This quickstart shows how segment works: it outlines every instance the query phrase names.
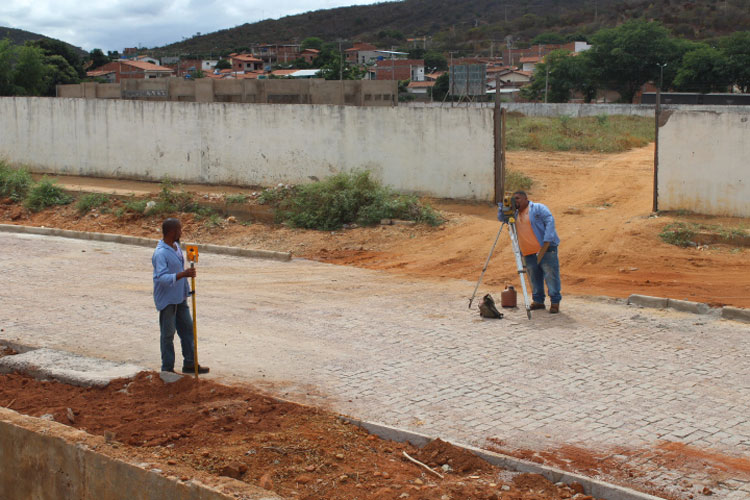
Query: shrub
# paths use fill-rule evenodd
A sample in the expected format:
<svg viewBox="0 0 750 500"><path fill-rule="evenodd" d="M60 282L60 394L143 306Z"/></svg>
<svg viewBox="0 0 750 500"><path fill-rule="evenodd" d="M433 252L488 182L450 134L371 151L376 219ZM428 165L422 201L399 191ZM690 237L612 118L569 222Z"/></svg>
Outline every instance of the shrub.
<svg viewBox="0 0 750 500"><path fill-rule="evenodd" d="M700 228L697 225L683 222L677 222L666 225L659 236L665 242L674 245L685 247L694 244L693 239Z"/></svg>
<svg viewBox="0 0 750 500"><path fill-rule="evenodd" d="M238 194L230 195L226 196L226 202L229 204L241 204L245 202L247 200L248 196L244 194L240 193Z"/></svg>
<svg viewBox="0 0 750 500"><path fill-rule="evenodd" d="M40 182L35 185L29 190L25 203L26 208L32 211L37 212L49 207L59 205L64 205L72 202L73 198L69 195L59 186L54 182L44 177Z"/></svg>
<svg viewBox="0 0 750 500"><path fill-rule="evenodd" d="M133 212L139 214L144 214L146 210L147 202L146 200L132 200L125 203L124 207L124 212L118 210L115 214L119 213L123 215L126 212Z"/></svg>
<svg viewBox="0 0 750 500"><path fill-rule="evenodd" d="M534 182L533 179L520 172L508 168L505 173L505 184L504 189L509 192L513 192L521 190L526 191L530 190Z"/></svg>
<svg viewBox="0 0 750 500"><path fill-rule="evenodd" d="M356 223L363 225L372 225L385 218L395 218L411 220L437 225L444 221L429 205L421 203L415 196L400 195L371 178L370 172L361 172L337 174L325 180L284 190L279 190L273 195L277 219L286 222L295 227L325 230L335 230L345 224Z"/></svg>
<svg viewBox="0 0 750 500"><path fill-rule="evenodd" d="M110 205L111 201L110 197L108 195L101 193L90 193L79 197L76 207L80 215L83 215L96 208Z"/></svg>
<svg viewBox="0 0 750 500"><path fill-rule="evenodd" d="M20 201L25 198L33 182L31 175L28 170L24 168L14 169L10 167L4 162L0 161L0 195L4 197L8 197L15 201Z"/></svg>

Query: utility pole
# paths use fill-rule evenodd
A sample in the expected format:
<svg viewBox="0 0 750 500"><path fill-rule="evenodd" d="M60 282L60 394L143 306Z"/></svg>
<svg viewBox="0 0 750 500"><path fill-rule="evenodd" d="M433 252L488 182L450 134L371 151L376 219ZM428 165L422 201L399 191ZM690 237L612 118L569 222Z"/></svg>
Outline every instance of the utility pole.
<svg viewBox="0 0 750 500"><path fill-rule="evenodd" d="M548 101L548 85L549 69L549 65L545 63L546 68L545 85L545 101L543 102L547 103Z"/></svg>

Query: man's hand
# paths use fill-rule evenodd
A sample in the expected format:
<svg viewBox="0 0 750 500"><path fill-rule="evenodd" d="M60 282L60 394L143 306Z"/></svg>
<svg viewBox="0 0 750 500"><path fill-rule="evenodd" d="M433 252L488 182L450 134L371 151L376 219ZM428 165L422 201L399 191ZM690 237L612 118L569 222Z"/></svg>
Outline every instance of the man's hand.
<svg viewBox="0 0 750 500"><path fill-rule="evenodd" d="M181 272L176 274L176 278L177 280L188 277L196 277L196 273L197 269L193 267L185 270Z"/></svg>
<svg viewBox="0 0 750 500"><path fill-rule="evenodd" d="M550 245L550 242L545 242L540 250L537 255L537 263L540 264L544 256Z"/></svg>

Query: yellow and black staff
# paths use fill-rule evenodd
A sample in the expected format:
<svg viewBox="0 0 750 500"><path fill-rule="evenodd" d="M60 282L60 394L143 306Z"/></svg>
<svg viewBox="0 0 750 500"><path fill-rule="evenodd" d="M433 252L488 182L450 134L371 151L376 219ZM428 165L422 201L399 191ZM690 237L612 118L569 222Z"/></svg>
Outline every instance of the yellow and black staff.
<svg viewBox="0 0 750 500"><path fill-rule="evenodd" d="M193 325L194 347L194 367L196 380L198 377L199 364L198 361L197 332L196 291L196 283L194 275L191 279L191 285ZM186 250L188 261L190 261L190 267L194 268L199 256L197 245L186 245Z"/></svg>

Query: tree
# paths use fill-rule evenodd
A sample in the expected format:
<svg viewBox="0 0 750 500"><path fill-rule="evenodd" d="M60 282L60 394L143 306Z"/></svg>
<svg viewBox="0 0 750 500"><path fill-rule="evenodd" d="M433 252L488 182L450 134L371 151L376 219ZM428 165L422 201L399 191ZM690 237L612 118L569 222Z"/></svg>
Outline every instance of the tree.
<svg viewBox="0 0 750 500"><path fill-rule="evenodd" d="M13 65L15 54L15 48L8 39L0 40L0 96L8 96L14 94L13 73Z"/></svg>
<svg viewBox="0 0 750 500"><path fill-rule="evenodd" d="M70 45L61 41L47 38L43 38L30 43L43 50L43 55L47 57L55 55L58 55L64 58L74 70L78 73L79 77L84 77L85 75L82 58L78 54Z"/></svg>
<svg viewBox="0 0 750 500"><path fill-rule="evenodd" d="M110 58L105 55L101 49L96 48L91 51L89 55L91 59L92 63L88 70L93 70L102 66L110 62Z"/></svg>
<svg viewBox="0 0 750 500"><path fill-rule="evenodd" d="M746 93L750 92L750 31L740 31L719 40L719 46L726 57L728 77L731 83L738 86L741 92Z"/></svg>
<svg viewBox="0 0 750 500"><path fill-rule="evenodd" d="M221 70L226 69L231 69L232 65L230 61L226 59L220 59L215 66L215 69Z"/></svg>
<svg viewBox="0 0 750 500"><path fill-rule="evenodd" d="M448 72L438 77L434 86L430 90L431 95L433 100L439 101L443 101L446 97L449 92L450 88L450 84Z"/></svg>
<svg viewBox="0 0 750 500"><path fill-rule="evenodd" d="M322 50L323 44L324 43L322 39L318 37L307 37L301 42L300 49L303 50L309 49Z"/></svg>
<svg viewBox="0 0 750 500"><path fill-rule="evenodd" d="M576 56L567 50L562 49L553 51L545 57L544 62L536 64L533 82L522 89L522 95L525 99L537 101L544 101L546 96L546 102L567 102L570 98L572 92L577 90L583 93L586 100L590 101L596 95L596 86L591 77L591 69L587 64L587 60L580 55Z"/></svg>
<svg viewBox="0 0 750 500"><path fill-rule="evenodd" d="M707 46L703 46L685 54L679 69L674 80L674 85L677 90L682 91L706 93L714 91L726 92L731 80L729 74L726 56L717 49Z"/></svg>
<svg viewBox="0 0 750 500"><path fill-rule="evenodd" d="M408 58L411 59L422 59L425 57L426 51L424 48L418 47L417 47L410 49L408 52Z"/></svg>
<svg viewBox="0 0 750 500"><path fill-rule="evenodd" d="M657 22L649 22L638 20L631 20L615 28L603 29L592 36L593 47L584 53L591 63L591 67L598 69L600 85L616 90L620 93L622 102L631 102L636 93L643 84L649 81L658 81L659 73L659 64L669 63L670 66L679 62L675 57L677 52L674 40L670 37L667 29Z"/></svg>
<svg viewBox="0 0 750 500"><path fill-rule="evenodd" d="M52 55L45 58L46 73L45 78L45 90L43 90L43 95L52 96L56 95L56 85L61 84L73 84L81 81L75 69L69 63L66 59L59 55Z"/></svg>
<svg viewBox="0 0 750 500"><path fill-rule="evenodd" d="M435 51L428 51L424 56L424 62L426 70L428 68L433 71L446 71L448 68L448 62L443 54Z"/></svg>
<svg viewBox="0 0 750 500"><path fill-rule="evenodd" d="M48 67L44 62L44 55L42 49L32 44L26 44L18 49L18 59L13 72L13 83L16 88L15 93L23 95L41 95L46 90L47 84L45 81L48 71Z"/></svg>

